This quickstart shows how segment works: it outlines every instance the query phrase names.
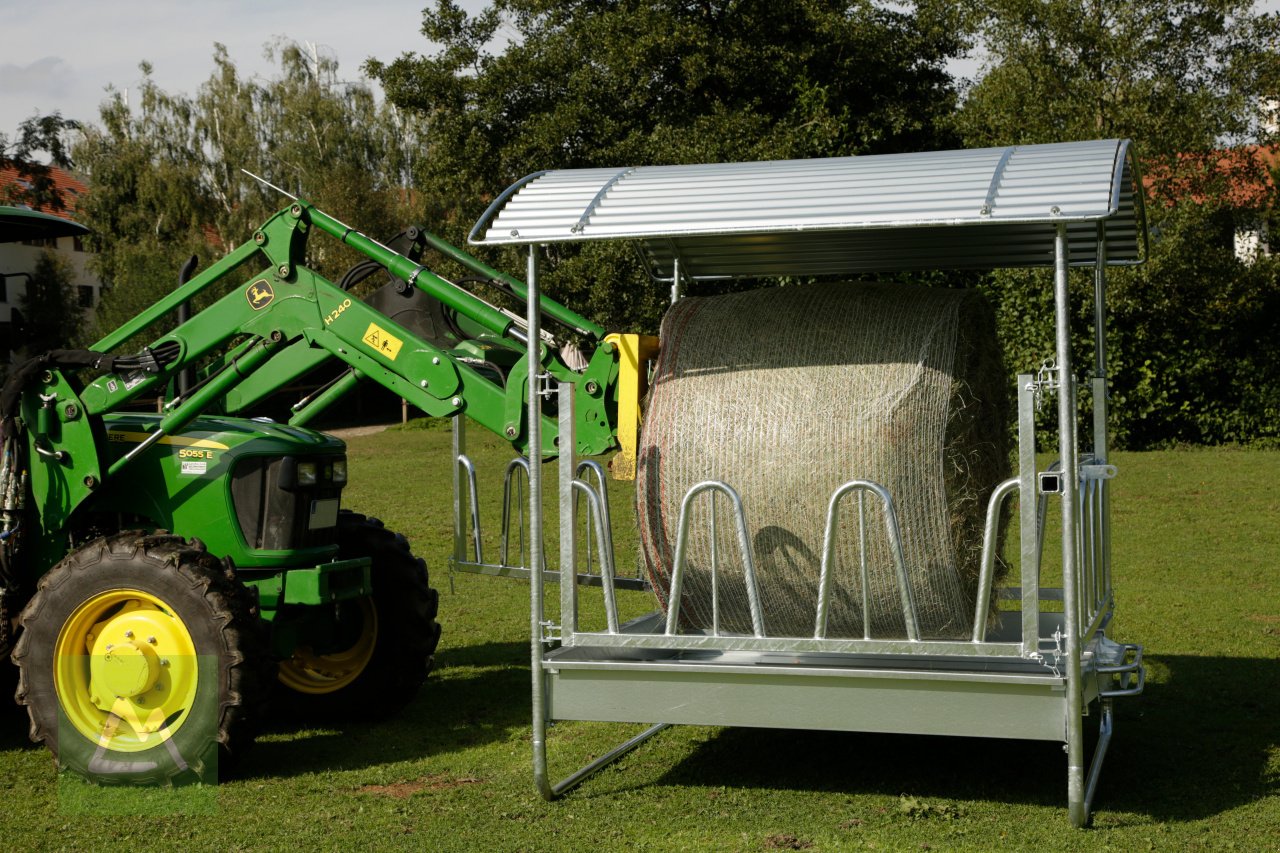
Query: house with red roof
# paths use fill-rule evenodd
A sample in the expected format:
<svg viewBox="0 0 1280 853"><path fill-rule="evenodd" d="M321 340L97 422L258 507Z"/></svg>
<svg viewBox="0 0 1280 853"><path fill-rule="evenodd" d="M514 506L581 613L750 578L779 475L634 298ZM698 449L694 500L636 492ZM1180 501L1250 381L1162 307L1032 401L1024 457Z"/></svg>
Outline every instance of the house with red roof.
<svg viewBox="0 0 1280 853"><path fill-rule="evenodd" d="M1245 263L1252 263L1260 257L1270 256L1280 245L1268 231L1267 216L1276 209L1277 198L1276 171L1280 164L1280 149L1275 146L1250 145L1207 153L1181 155L1173 166L1149 166L1143 180L1151 204L1168 204L1187 199L1197 203L1216 203L1231 211L1234 219L1232 240L1236 257Z"/></svg>
<svg viewBox="0 0 1280 853"><path fill-rule="evenodd" d="M90 253L82 235L50 237L37 236L0 243L0 360L7 361L11 351L17 349L14 333L21 321L21 307L26 295L27 284L42 252L49 250L55 252L68 262L80 305L88 314L93 311L101 298L102 284L89 268ZM62 199L62 209L52 209L49 205L33 207L26 202L27 194L32 188L30 179L11 166L0 166L0 204L43 213L74 223L79 199L89 188L66 169L50 166L48 176Z"/></svg>

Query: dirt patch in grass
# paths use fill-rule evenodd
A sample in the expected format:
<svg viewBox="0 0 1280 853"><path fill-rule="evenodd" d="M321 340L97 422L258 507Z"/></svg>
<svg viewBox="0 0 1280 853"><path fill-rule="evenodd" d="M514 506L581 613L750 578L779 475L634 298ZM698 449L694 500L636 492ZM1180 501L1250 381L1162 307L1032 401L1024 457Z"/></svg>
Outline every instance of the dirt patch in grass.
<svg viewBox="0 0 1280 853"><path fill-rule="evenodd" d="M365 785L357 789L357 793L377 795L400 799L407 799L413 795L425 791L437 791L461 787L465 785L478 784L480 780L473 777L463 777L455 778L444 775L433 775L410 781L397 782L386 785Z"/></svg>

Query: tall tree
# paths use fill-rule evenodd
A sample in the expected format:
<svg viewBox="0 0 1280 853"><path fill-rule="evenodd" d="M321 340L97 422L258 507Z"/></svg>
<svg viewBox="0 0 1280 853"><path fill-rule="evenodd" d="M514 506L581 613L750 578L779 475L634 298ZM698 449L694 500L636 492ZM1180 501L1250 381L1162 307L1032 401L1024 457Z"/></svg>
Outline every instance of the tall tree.
<svg viewBox="0 0 1280 853"><path fill-rule="evenodd" d="M1180 443L1273 440L1280 435L1280 368L1269 342L1280 338L1280 263L1264 258L1250 265L1234 257L1232 239L1235 228L1278 206L1274 180L1246 142L1271 139L1259 122L1268 99L1280 95L1280 15L1257 13L1251 0L1153 0L1143 3L1116 3L1103 0L963 0L958 6L960 21L984 63L978 79L966 87L954 124L967 145L1000 145L1111 137L1133 138L1145 172L1151 230L1150 259L1144 267L1112 272L1109 300L1113 430L1121 445L1140 448ZM1001 271L985 284L995 300L1011 371L1031 369L1052 352L1051 290L1045 275ZM1091 286L1086 273L1076 273L1071 282L1078 329L1091 325Z"/></svg>
<svg viewBox="0 0 1280 853"><path fill-rule="evenodd" d="M539 169L808 157L928 149L946 145L938 123L954 106L954 93L944 62L962 46L947 26L865 0L810 0L794 3L747 0L504 0L470 17L452 0L438 0L424 12L423 35L442 46L432 54L403 56L388 63L372 61L365 67L385 86L389 100L427 123L426 154L419 162L418 188L426 194L430 220L460 237L492 196L517 178ZM655 326L658 304L622 284L640 274L628 256L607 248L576 254L562 248L551 254L550 290L615 327ZM499 53L487 48L499 34L510 37Z"/></svg>
<svg viewBox="0 0 1280 853"><path fill-rule="evenodd" d="M96 268L107 288L91 338L111 330L175 286L178 266L194 252L205 265L232 249L288 200L242 173L244 168L304 197L374 236L386 236L413 218L414 199L407 189L410 157L417 140L412 128L405 128L394 108L378 103L366 83L342 81L336 60L291 42L276 41L267 54L280 65L279 73L266 81L241 77L223 45L215 45L213 73L195 97L165 92L153 83L147 63L142 63L143 82L130 99L115 91L101 107L101 126L88 125L73 153L89 177L89 192L80 205L85 223L95 229ZM330 275L337 275L352 256L317 243L309 262Z"/></svg>
<svg viewBox="0 0 1280 853"><path fill-rule="evenodd" d="M1164 158L1243 142L1259 135L1260 106L1280 92L1280 14L1255 12L1253 0L1147 0L1141 3L1119 3L1108 0L960 0L961 16L985 64L979 77L966 91L956 126L968 144L1010 144L1090 138L1132 137L1140 140L1146 158Z"/></svg>

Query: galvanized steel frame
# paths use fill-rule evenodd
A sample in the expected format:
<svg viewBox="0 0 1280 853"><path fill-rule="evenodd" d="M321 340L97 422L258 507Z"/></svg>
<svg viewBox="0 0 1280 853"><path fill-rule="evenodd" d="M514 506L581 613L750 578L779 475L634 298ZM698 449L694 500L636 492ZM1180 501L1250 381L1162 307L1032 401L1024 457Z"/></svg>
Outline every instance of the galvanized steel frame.
<svg viewBox="0 0 1280 853"><path fill-rule="evenodd" d="M813 638L768 638L756 607L753 636L679 632L677 619L655 617L620 626L611 607L603 633L577 629L576 495L586 495L598 545L606 545L599 495L580 478L572 453L562 453L559 466L560 623L546 617L544 553L530 542L529 554L534 783L544 798L554 798L673 722L687 722L1062 739L1067 753L1068 812L1073 826L1086 824L1113 726L1112 700L1141 692L1144 679L1140 645L1118 646L1103 635L1115 607L1111 587L1108 452L1106 438L1105 266L1110 262L1106 225L1100 217L1095 232L1095 346L1092 456L1079 459L1076 429L1078 399L1072 371L1067 276L1070 262L1067 220L1054 221L1055 359L1050 376L1021 375L1018 381L1019 475L999 486L989 505L992 514L1014 490L1020 494L1021 611L1002 623L1001 637L989 640L977 620L969 641L825 639L820 604ZM1059 591L1039 587L1045 503L1035 459L1035 399L1056 390L1062 551L1061 614L1044 612L1039 603L1057 598ZM557 784L550 781L545 730L551 719L627 720L652 723L646 730ZM529 240L527 266L530 361L534 365L539 319L539 244ZM542 528L543 466L528 461L522 466L527 473L530 539ZM545 377L529 376L530 447L540 447L540 400L552 392ZM1094 700L1101 708L1100 738L1089 768L1084 761L1083 715ZM560 392L560 448L572 448L573 409L570 385ZM455 446L455 513L463 513L462 471L474 476L461 453L461 432ZM613 560L601 554L599 583L613 587ZM466 561L465 531L455 523L455 561ZM947 706L944 712L913 710L929 693ZM853 688L862 702L824 701ZM702 488L735 496L727 483L705 483ZM903 596L904 616L910 625L910 587ZM875 490L875 485L853 481L848 491ZM899 693L902 684L911 686L910 704ZM892 499L885 495L886 517L892 518ZM839 492L830 504L833 525ZM1127 144L1121 144L1116 157L1127 157ZM480 563L478 522L475 563ZM1130 200L1141 210L1140 191ZM629 173L617 172L610 186ZM984 567L995 558L984 552Z"/></svg>

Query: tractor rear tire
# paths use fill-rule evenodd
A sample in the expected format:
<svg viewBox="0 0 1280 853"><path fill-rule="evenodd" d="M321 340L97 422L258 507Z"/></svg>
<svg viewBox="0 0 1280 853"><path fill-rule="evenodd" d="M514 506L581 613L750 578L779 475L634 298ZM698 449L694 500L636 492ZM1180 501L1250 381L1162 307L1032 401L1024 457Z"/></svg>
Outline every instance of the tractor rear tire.
<svg viewBox="0 0 1280 853"><path fill-rule="evenodd" d="M213 783L252 740L261 701L267 695L268 649L251 597L229 569L206 552L200 541L131 532L101 538L75 551L44 575L20 617L21 633L12 656L19 669L18 702L27 708L31 740L46 744L58 765L99 784L160 785L190 782Z"/></svg>
<svg viewBox="0 0 1280 853"><path fill-rule="evenodd" d="M321 721L382 719L399 711L413 699L434 665L434 655L440 635L437 591L430 587L427 567L422 559L413 555L404 536L386 529L380 520L344 510L338 516L339 559L371 557L371 597L337 604L361 624L352 648L314 654L309 647L300 648L291 659L280 662L279 679L281 689L277 705L289 717Z"/></svg>

